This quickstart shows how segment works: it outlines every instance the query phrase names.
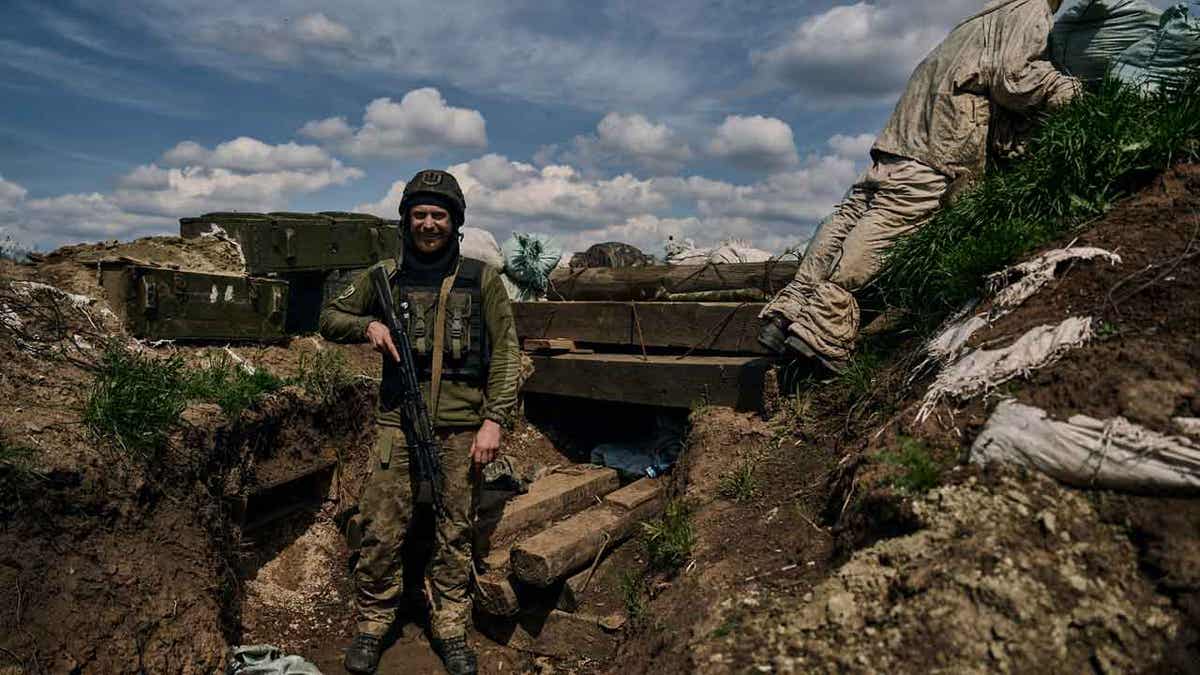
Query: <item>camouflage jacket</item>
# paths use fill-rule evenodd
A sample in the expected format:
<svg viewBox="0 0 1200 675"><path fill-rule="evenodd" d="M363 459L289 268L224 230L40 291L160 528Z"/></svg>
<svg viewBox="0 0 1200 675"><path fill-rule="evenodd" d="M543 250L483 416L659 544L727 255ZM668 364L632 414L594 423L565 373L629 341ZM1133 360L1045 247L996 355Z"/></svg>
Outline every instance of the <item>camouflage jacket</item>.
<svg viewBox="0 0 1200 675"><path fill-rule="evenodd" d="M511 305L498 270L485 264L481 281L481 288L484 322L491 354L484 388L466 382L443 379L437 406L429 405L435 428L476 427L485 419L490 419L507 428L511 427L516 407L519 382L520 355ZM320 316L320 331L325 338L337 342L366 342L366 326L380 318L374 314L375 296L368 270L358 276L343 293L326 304ZM398 411L377 411L378 424L396 427L403 425ZM395 286L396 280L394 259L377 264L385 266ZM430 383L426 380L420 385L426 402L430 403Z"/></svg>

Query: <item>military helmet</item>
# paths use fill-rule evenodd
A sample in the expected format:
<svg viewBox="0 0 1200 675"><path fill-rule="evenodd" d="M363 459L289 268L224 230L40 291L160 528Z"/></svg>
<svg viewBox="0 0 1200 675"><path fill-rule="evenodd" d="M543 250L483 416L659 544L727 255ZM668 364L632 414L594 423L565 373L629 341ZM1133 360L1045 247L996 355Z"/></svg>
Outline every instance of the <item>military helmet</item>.
<svg viewBox="0 0 1200 675"><path fill-rule="evenodd" d="M419 196L433 196L437 202L450 212L452 222L457 226L461 226L465 218L465 197L455 177L450 173L439 170L421 170L405 186L399 208L400 217L404 218Z"/></svg>

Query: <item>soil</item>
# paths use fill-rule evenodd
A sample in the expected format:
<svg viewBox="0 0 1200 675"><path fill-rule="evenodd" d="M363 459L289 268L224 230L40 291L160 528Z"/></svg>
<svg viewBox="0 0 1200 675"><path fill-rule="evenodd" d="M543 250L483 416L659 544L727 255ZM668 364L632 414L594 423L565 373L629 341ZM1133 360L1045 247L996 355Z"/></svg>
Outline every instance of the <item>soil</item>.
<svg viewBox="0 0 1200 675"><path fill-rule="evenodd" d="M974 400L944 404L923 424L914 420L932 373L912 374L924 357L919 338L885 331L869 339L893 355L863 383L780 369L768 418L713 408L693 411L686 450L674 473L673 496L689 508L695 541L688 561L676 570L650 570L637 542L618 548L601 563L581 612L629 614L617 656L609 662L531 657L473 636L486 672L1004 671L1197 672L1200 647L1200 500L1073 490L1036 475L959 464L999 396L1012 396L1062 419L1074 414L1124 418L1172 434L1172 418L1200 414L1200 166L1181 166L1161 177L1064 242L1118 252L1124 262L1069 264L1046 288L972 338L971 346L1002 347L1033 327L1084 314L1096 318L1098 337L1054 363ZM81 299L38 288L20 304L20 331L1 310L0 436L6 445L34 448L37 473L0 512L0 606L0 672L212 672L222 669L230 645L268 641L336 673L353 629L350 552L340 531L366 474L377 354L304 336L279 345L228 348L244 360L281 376L295 375L313 352L340 349L359 379L331 401L316 401L294 386L269 395L232 421L212 405L192 405L163 465L148 471L130 465L80 423L98 343L120 333L94 278L99 259L122 256L216 271L240 271L237 250L217 240L154 239L63 248L28 266L0 261L0 292L14 279L51 284ZM509 438L518 473L584 460L597 442L643 438L654 429L655 412L528 396L524 419ZM316 483L313 505L247 530L256 494L331 461L339 470ZM425 637L412 620L399 629L380 672L440 672ZM935 488L903 488L898 452L915 449L934 467ZM140 345L132 347L197 362L223 347Z"/></svg>
<svg viewBox="0 0 1200 675"><path fill-rule="evenodd" d="M1001 395L1041 407L1060 420L1080 412L1103 419L1119 416L1171 434L1173 416L1197 417L1200 347L1200 166L1181 166L1164 174L1098 221L1049 249L1073 243L1118 252L1123 264L1080 263L1069 266L1035 296L973 337L970 347L1001 348L1034 327L1085 314L1096 319L1099 337L1056 362L981 398L940 407L923 425L914 421L931 374L912 375L924 358L921 339L885 331L870 338L873 347L893 354L862 387L838 378L794 389L795 374L784 371L777 377L783 391L768 422L708 411L696 416L684 480L686 497L697 506L694 564L656 586L648 626L631 634L613 671L718 672L859 672L998 671L1197 672L1200 593L1200 500L1076 491L1039 476L958 466ZM931 461L943 486L924 494L897 488L899 451L914 447ZM748 458L756 460L760 494L740 504L720 496L721 480Z"/></svg>

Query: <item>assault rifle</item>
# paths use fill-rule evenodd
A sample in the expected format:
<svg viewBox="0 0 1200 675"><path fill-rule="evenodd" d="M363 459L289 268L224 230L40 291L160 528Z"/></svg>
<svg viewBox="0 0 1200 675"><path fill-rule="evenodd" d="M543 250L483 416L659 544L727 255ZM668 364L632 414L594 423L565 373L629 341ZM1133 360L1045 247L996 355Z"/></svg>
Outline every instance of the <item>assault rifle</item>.
<svg viewBox="0 0 1200 675"><path fill-rule="evenodd" d="M400 408L408 442L414 446L413 456L418 481L428 481L431 486L433 504L438 513L443 509L439 485L441 470L440 464L441 448L430 418L427 405L422 396L406 327L407 315L397 316L395 309L395 303L387 273L381 264L370 270L371 282L384 324L389 330L400 357L398 363L387 354L383 354L383 374L381 390L381 408L386 411Z"/></svg>

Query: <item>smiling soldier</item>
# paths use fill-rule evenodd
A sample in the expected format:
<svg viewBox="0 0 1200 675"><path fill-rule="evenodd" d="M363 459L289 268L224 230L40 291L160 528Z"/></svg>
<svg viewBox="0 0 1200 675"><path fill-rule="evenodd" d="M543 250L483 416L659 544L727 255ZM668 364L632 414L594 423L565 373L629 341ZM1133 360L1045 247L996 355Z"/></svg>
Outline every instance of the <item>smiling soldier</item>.
<svg viewBox="0 0 1200 675"><path fill-rule="evenodd" d="M409 340L423 395L443 450L440 489L444 507L437 516L435 548L426 574L430 596L430 632L434 647L451 674L476 673L476 656L465 640L470 615L471 529L476 488L471 478L474 468L489 464L499 453L502 429L510 424L517 401L519 353L511 306L497 269L459 254L460 231L465 219L465 199L455 177L443 171L425 170L406 184L400 206L403 242L401 259L382 261L399 303L407 303ZM394 622L403 587L400 551L413 516L418 483L410 472L410 446L399 411L380 408L377 417L377 439L372 466L360 503L362 537L360 555L354 571L357 588L358 634L346 652L345 667L352 672L373 673L379 662L383 637ZM367 341L387 359L399 359L398 350L380 316L368 273L359 276L345 292L326 306L321 317L321 333L328 339L343 342Z"/></svg>

